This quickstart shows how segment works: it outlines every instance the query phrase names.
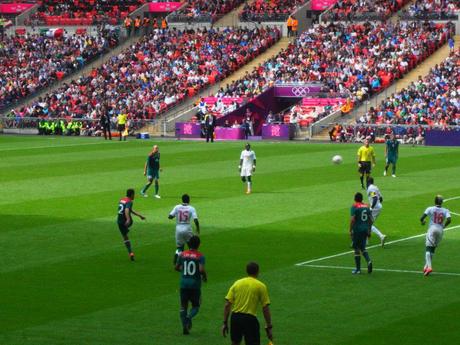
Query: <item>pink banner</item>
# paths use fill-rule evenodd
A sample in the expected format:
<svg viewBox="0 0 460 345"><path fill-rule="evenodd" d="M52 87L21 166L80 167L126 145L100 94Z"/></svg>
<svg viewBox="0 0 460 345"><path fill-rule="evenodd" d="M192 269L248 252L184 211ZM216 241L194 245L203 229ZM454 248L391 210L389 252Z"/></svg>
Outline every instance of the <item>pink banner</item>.
<svg viewBox="0 0 460 345"><path fill-rule="evenodd" d="M171 12L175 11L181 7L182 6L182 2L155 2L153 3L149 3L149 11L152 12Z"/></svg>
<svg viewBox="0 0 460 345"><path fill-rule="evenodd" d="M325 10L336 3L338 1L336 0L312 0L311 3L311 10L321 11Z"/></svg>
<svg viewBox="0 0 460 345"><path fill-rule="evenodd" d="M22 3L8 3L6 4L0 4L0 13L9 14L16 14L21 13L34 6L34 4Z"/></svg>

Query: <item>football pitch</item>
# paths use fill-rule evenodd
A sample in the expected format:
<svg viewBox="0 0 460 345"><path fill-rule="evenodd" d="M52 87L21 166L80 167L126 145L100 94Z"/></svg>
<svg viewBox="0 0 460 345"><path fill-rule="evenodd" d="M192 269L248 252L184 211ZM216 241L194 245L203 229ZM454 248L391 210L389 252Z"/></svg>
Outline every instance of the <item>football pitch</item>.
<svg viewBox="0 0 460 345"><path fill-rule="evenodd" d="M360 190L356 160L357 145L253 142L252 147L258 156L252 195L246 195L237 169L244 142L215 142L133 140L122 142L89 138L0 136L1 227L0 232L0 345L83 345L229 345L231 340L221 337L224 297L233 281L245 276L245 264L253 259L261 265L260 280L267 284L270 296L275 345L460 344L458 325L460 317L460 151L456 148L401 146L397 178L383 177L384 145L376 145L377 163L373 176L384 197L383 210L375 225L388 236L388 245L382 249L377 238L372 236L369 251L375 270L372 274L351 275L353 260L348 232L350 207L355 193ZM202 306L189 336L183 336L179 316L179 274L172 268L175 222L166 218L183 193L189 193L200 220L202 245L209 281L202 287ZM443 204L453 212L452 223L434 257L432 276L423 277L425 226L420 225L419 218L438 193L448 200ZM131 186L137 190L133 208L148 217L144 223L136 217L130 235L137 262L130 262L116 223L118 201ZM153 185L147 198L140 197L139 192L145 182L143 171L145 159L153 144L159 144L161 154L160 199L153 199ZM344 157L343 165L333 165L330 158L337 153ZM262 329L262 345L268 343ZM260 311L258 320L265 325Z"/></svg>

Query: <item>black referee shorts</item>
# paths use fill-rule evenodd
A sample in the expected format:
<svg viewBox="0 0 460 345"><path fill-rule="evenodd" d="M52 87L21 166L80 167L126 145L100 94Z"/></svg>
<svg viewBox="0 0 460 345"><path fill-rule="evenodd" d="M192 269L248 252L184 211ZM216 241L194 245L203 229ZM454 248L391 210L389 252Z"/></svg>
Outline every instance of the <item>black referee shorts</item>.
<svg viewBox="0 0 460 345"><path fill-rule="evenodd" d="M232 342L240 343L244 337L246 345L260 345L260 328L259 323L256 317L252 315L248 314L240 313L232 313L231 318L231 322L230 333Z"/></svg>
<svg viewBox="0 0 460 345"><path fill-rule="evenodd" d="M371 172L371 162L369 161L360 161L360 167L358 171L362 174L370 174Z"/></svg>

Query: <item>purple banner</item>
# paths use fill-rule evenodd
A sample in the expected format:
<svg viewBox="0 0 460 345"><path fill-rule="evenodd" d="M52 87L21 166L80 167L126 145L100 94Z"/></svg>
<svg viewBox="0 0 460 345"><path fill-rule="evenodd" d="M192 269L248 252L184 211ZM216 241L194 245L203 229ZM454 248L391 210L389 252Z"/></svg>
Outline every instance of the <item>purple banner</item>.
<svg viewBox="0 0 460 345"><path fill-rule="evenodd" d="M200 138L201 136L201 128L199 124L189 123L182 123L178 122L175 124L176 132L176 137L179 138Z"/></svg>
<svg viewBox="0 0 460 345"><path fill-rule="evenodd" d="M431 130L426 131L425 144L431 146L460 146L460 131L455 130L453 131Z"/></svg>
<svg viewBox="0 0 460 345"><path fill-rule="evenodd" d="M276 124L278 125L270 124L264 124L262 127L262 139L283 140L289 140L293 138L294 136L294 127L289 125L290 124Z"/></svg>
<svg viewBox="0 0 460 345"><path fill-rule="evenodd" d="M275 97L285 97L302 98L310 96L313 94L321 92L322 86L321 84L301 84L297 85L275 85L275 89L274 94Z"/></svg>
<svg viewBox="0 0 460 345"><path fill-rule="evenodd" d="M216 139L225 140L239 140L244 139L244 130L241 128L232 128L220 127L216 127L215 130L215 137Z"/></svg>

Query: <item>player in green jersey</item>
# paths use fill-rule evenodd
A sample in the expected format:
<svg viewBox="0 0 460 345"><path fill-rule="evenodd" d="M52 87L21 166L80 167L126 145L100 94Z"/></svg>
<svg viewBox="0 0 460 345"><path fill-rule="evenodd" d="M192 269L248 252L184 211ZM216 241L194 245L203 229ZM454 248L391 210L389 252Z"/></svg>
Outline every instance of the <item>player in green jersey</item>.
<svg viewBox="0 0 460 345"><path fill-rule="evenodd" d="M386 176L390 163L392 166L392 177L396 177L395 173L396 171L396 165L398 157L399 151L399 142L396 138L394 134L395 133L392 133L389 140L386 141L385 152L386 163L384 172L384 176Z"/></svg>
<svg viewBox="0 0 460 345"><path fill-rule="evenodd" d="M155 185L155 198L160 199L159 190L159 172L161 171L160 166L160 153L157 145L154 145L152 150L148 156L144 168L144 176L147 176L147 183L140 192L142 196L147 197L146 192L151 185L154 180Z"/></svg>
<svg viewBox="0 0 460 345"><path fill-rule="evenodd" d="M357 192L354 198L355 203L351 206L350 234L353 244L355 264L357 268L352 271L353 274L361 274L361 255L365 258L368 268L368 273L372 273L372 262L366 249L366 243L371 234L372 218L372 214L370 209L367 204L362 203L363 199L362 193Z"/></svg>
<svg viewBox="0 0 460 345"><path fill-rule="evenodd" d="M135 195L134 189L128 189L125 197L120 200L118 206L118 215L117 222L126 247L128 251L131 260L134 261L134 254L131 247L131 243L128 237L129 229L133 223L132 214L136 215L144 221L145 217L133 210L132 206Z"/></svg>
<svg viewBox="0 0 460 345"><path fill-rule="evenodd" d="M201 300L201 281L206 282L207 280L207 274L205 270L205 257L198 250L200 243L200 238L197 236L192 236L188 243L190 249L180 253L175 269L181 273L180 286L180 298L181 304L180 317L183 328L183 334L188 334L192 326L192 318L198 314ZM189 315L187 311L189 302L190 302L192 306Z"/></svg>

